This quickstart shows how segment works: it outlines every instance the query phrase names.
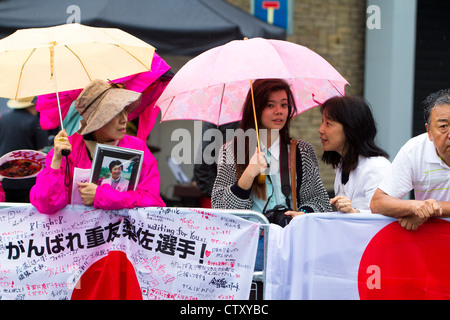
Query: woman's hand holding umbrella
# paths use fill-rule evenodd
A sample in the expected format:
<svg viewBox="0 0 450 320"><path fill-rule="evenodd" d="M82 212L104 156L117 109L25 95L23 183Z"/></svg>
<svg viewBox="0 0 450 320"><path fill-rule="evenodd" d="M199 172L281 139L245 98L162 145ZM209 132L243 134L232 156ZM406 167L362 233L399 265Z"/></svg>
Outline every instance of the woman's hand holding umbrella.
<svg viewBox="0 0 450 320"><path fill-rule="evenodd" d="M255 178L260 175L263 174L268 167L265 157L265 153L259 151L257 146L253 155L250 160L249 164L243 173L238 182L238 186L243 189L248 190L250 189L252 185Z"/></svg>
<svg viewBox="0 0 450 320"><path fill-rule="evenodd" d="M61 165L61 162L64 156L63 151L67 150L70 151L72 150L72 146L68 140L68 136L65 130L61 130L55 137L54 142L54 155L52 159L51 168L56 169L60 169Z"/></svg>

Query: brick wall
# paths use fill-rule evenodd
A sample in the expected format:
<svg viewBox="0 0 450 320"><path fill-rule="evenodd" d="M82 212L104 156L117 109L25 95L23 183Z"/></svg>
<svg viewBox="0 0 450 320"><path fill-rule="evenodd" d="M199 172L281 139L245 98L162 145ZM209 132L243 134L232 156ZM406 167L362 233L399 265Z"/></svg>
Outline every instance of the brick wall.
<svg viewBox="0 0 450 320"><path fill-rule="evenodd" d="M353 95L363 95L365 33L366 11L367 6L365 0L294 0L294 17L293 34L288 36L287 40L307 47L321 55L341 73L350 83L352 87L347 87L346 93ZM321 115L319 109L315 108L296 117L291 126L291 137L300 138L312 144L316 151L319 161L322 179L328 191L333 191L334 177L334 172L331 167L322 163L320 159L322 152L322 148L317 132L321 122ZM250 7L250 0L225 0L248 12Z"/></svg>

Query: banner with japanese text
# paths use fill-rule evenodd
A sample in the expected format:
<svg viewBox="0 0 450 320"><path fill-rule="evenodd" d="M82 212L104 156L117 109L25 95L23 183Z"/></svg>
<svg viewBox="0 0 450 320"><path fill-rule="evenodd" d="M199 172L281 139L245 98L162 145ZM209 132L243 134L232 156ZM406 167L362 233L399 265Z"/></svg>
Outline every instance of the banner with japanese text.
<svg viewBox="0 0 450 320"><path fill-rule="evenodd" d="M30 205L0 209L0 299L202 299L248 299L252 280L259 233L259 224L216 210L189 208L140 208L109 211L71 204L54 215L42 215Z"/></svg>

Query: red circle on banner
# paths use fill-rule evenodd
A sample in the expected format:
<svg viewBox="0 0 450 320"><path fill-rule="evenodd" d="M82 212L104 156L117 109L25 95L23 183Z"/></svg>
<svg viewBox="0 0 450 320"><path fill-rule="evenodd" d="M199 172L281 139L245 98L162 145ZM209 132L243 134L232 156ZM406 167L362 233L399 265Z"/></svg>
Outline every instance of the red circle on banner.
<svg viewBox="0 0 450 320"><path fill-rule="evenodd" d="M102 258L90 266L83 274L77 283L71 297L72 300L141 300L143 299L139 283L133 266L124 252L118 251L110 251L108 255Z"/></svg>
<svg viewBox="0 0 450 320"><path fill-rule="evenodd" d="M387 300L404 299L408 300L437 299L450 299L450 279L449 275L450 255L450 225L448 221L440 219L431 219L414 231L409 231L400 226L398 222L391 223L379 231L368 244L361 259L358 275L358 287L360 298L366 300Z"/></svg>

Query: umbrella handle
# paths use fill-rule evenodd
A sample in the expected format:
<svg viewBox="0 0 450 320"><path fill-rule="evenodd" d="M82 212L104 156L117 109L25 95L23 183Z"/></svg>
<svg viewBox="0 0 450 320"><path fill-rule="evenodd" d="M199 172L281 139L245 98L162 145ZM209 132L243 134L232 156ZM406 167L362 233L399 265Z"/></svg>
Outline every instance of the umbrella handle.
<svg viewBox="0 0 450 320"><path fill-rule="evenodd" d="M252 80L250 80L250 84L252 103L253 111L255 126L256 133L257 139L257 145L259 153L261 151L260 146L259 136L259 132L257 120L255 105L254 99L253 84Z"/></svg>
<svg viewBox="0 0 450 320"><path fill-rule="evenodd" d="M257 120L255 104L254 99L253 84L252 80L250 80L250 84L252 103L253 111L255 126L256 131L257 141L258 152L261 152L259 137L259 132ZM257 181L260 185L265 183L265 175L263 174L261 174L257 176Z"/></svg>
<svg viewBox="0 0 450 320"><path fill-rule="evenodd" d="M56 45L56 41L55 41L51 43L50 50L50 54L51 74L51 78L53 78L57 100L59 116L60 120L61 130L64 130L62 115L62 113L60 104L59 93L58 91L56 78L54 75L54 46ZM70 155L70 150L65 149L61 151L61 154L66 157Z"/></svg>
<svg viewBox="0 0 450 320"><path fill-rule="evenodd" d="M64 130L64 128L63 124L61 108L60 103L59 96L56 83L56 79L54 80L55 82L56 94L57 98L58 108L60 120L61 130ZM65 149L61 151L61 154L66 157L70 155L70 150Z"/></svg>

